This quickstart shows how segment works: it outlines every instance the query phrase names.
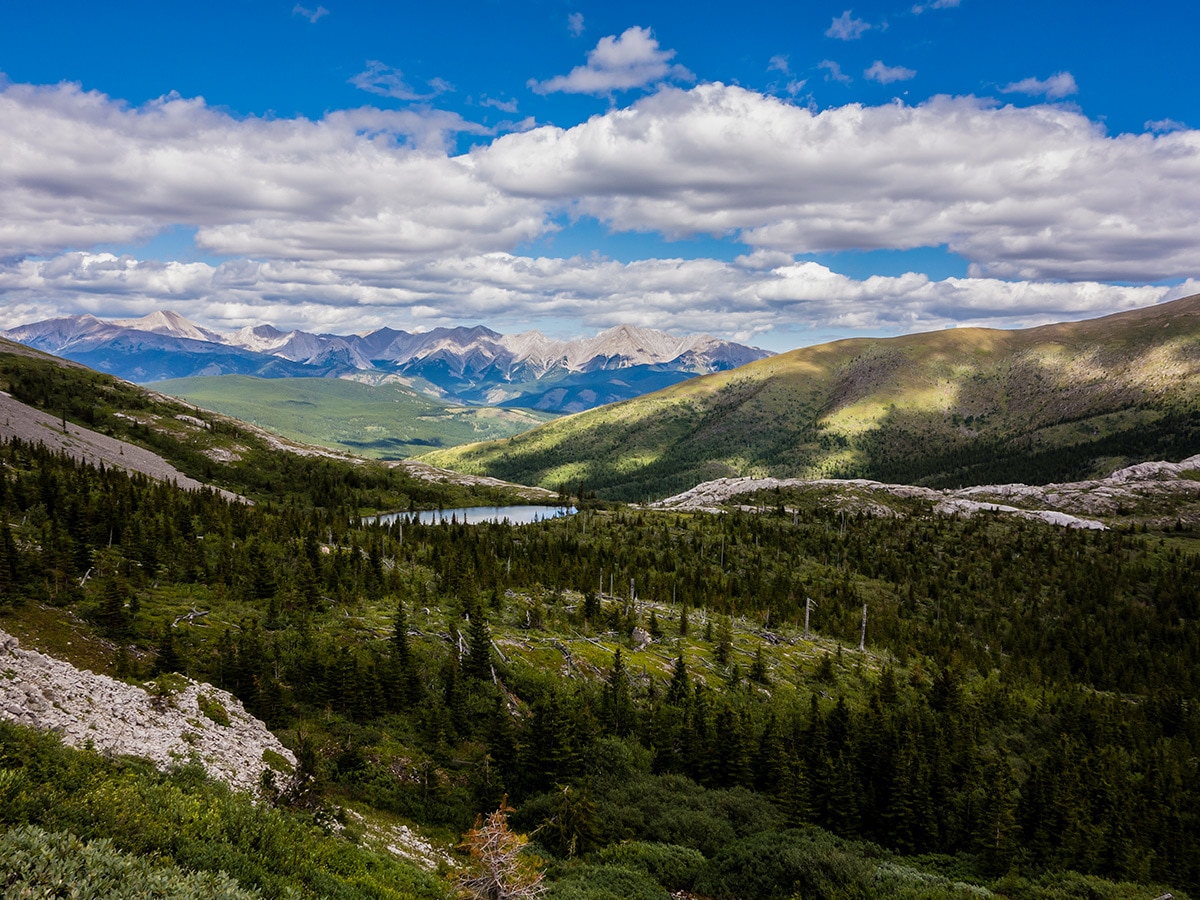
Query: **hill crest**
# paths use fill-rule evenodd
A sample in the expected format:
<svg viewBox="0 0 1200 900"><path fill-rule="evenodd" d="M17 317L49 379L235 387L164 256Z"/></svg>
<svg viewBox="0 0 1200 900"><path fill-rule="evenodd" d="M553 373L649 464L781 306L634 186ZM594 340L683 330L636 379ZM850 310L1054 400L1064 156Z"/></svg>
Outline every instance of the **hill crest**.
<svg viewBox="0 0 1200 900"><path fill-rule="evenodd" d="M793 350L730 371L715 373L619 404L556 421L506 441L430 454L436 464L545 486L580 485L615 499L648 499L669 495L717 477L857 477L947 487L1003 481L1046 482L1087 478L1147 459L1181 459L1200 451L1200 295L1089 321L1017 330L959 329L889 338L857 338Z"/></svg>

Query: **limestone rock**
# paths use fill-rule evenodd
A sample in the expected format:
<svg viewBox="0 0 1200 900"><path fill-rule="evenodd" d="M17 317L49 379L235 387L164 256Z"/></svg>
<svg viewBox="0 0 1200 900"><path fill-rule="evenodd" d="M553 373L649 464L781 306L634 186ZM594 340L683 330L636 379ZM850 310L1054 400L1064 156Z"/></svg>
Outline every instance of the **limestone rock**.
<svg viewBox="0 0 1200 900"><path fill-rule="evenodd" d="M296 759L260 721L246 712L240 701L228 692L180 677L178 690L155 695L142 688L83 670L35 651L22 650L16 638L0 630L0 719L59 733L65 743L79 747L89 745L109 756L131 755L147 758L162 770L196 758L212 776L236 790L254 792L267 765L263 757L283 758L294 768Z"/></svg>

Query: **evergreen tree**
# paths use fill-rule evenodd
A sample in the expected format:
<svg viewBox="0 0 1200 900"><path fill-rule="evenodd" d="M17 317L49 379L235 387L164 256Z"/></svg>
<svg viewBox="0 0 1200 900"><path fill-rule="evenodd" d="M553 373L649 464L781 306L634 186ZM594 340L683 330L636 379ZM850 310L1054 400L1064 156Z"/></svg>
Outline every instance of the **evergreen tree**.
<svg viewBox="0 0 1200 900"><path fill-rule="evenodd" d="M661 640L663 636L663 632L661 627L655 610L651 610L648 622L648 632L654 640Z"/></svg>
<svg viewBox="0 0 1200 900"><path fill-rule="evenodd" d="M721 616L718 623L714 653L714 657L719 664L723 666L728 665L732 649L733 635L731 620L728 616Z"/></svg>
<svg viewBox="0 0 1200 900"><path fill-rule="evenodd" d="M391 642L391 653L395 664L398 677L396 688L399 694L399 703L401 707L407 707L417 702L420 696L420 683L418 679L409 641L407 613L403 599L397 599L396 610L393 620L393 632Z"/></svg>
<svg viewBox="0 0 1200 900"><path fill-rule="evenodd" d="M665 696L666 702L676 706L683 706L690 697L691 691L685 660L682 654L676 659L672 676Z"/></svg>
<svg viewBox="0 0 1200 900"><path fill-rule="evenodd" d="M634 723L634 705L631 695L629 682L622 657L621 649L617 648L603 694L603 717L605 726L614 734L625 736L631 733Z"/></svg>
<svg viewBox="0 0 1200 900"><path fill-rule="evenodd" d="M476 608L468 623L467 642L467 652L462 665L464 675L480 680L491 680L491 647L492 639L485 617L480 609Z"/></svg>
<svg viewBox="0 0 1200 900"><path fill-rule="evenodd" d="M766 686L770 684L770 680L762 648L761 646L756 649L755 657L750 669L749 676L751 680L759 684Z"/></svg>
<svg viewBox="0 0 1200 900"><path fill-rule="evenodd" d="M162 628L156 651L155 673L160 674L178 671L182 668L182 662L177 650L173 630L169 625Z"/></svg>

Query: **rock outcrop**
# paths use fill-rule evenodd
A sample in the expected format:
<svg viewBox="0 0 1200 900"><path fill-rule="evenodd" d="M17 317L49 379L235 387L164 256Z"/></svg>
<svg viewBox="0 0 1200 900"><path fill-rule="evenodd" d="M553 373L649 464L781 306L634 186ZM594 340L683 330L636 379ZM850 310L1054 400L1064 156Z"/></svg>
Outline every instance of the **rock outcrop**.
<svg viewBox="0 0 1200 900"><path fill-rule="evenodd" d="M295 767L295 758L260 721L247 713L240 702L228 692L175 675L164 680L179 689L165 689L157 693L81 669L38 652L21 649L16 638L0 630L0 718L19 724L59 733L66 744L79 747L89 745L105 755L145 757L164 770L195 758L211 775L237 790L255 792L265 768Z"/></svg>
<svg viewBox="0 0 1200 900"><path fill-rule="evenodd" d="M998 512L1072 528L1105 529L1108 525L1092 516L1115 517L1146 510L1154 511L1155 525L1164 526L1175 519L1173 508L1200 504L1200 481L1191 476L1200 469L1200 454L1177 463L1147 462L1120 469L1101 479L1041 486L1020 484L983 485L951 490L941 490L860 479L836 479L724 478L706 482L675 496L650 504L656 508L699 511L719 511L736 497L777 488L827 492L837 502L874 515L894 515L886 497L923 500L933 503L935 513L966 516L979 512Z"/></svg>

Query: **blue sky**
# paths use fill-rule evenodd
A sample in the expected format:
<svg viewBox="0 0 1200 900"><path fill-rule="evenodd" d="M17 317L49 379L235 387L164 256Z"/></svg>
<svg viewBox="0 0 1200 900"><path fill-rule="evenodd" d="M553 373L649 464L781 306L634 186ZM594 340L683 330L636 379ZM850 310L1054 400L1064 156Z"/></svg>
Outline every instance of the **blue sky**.
<svg viewBox="0 0 1200 900"><path fill-rule="evenodd" d="M678 333L704 331L778 350L852 334L891 334L964 325L1014 327L1108 313L1195 293L1200 244L1200 97L1188 69L1199 16L1188 3L1051 3L932 0L904 3L709 3L467 2L448 7L343 2L243 2L196 5L44 3L5 10L0 49L0 327L81 311L118 319L169 307L217 331L259 323L335 332L482 323L509 333L534 328L568 338L627 321Z"/></svg>

